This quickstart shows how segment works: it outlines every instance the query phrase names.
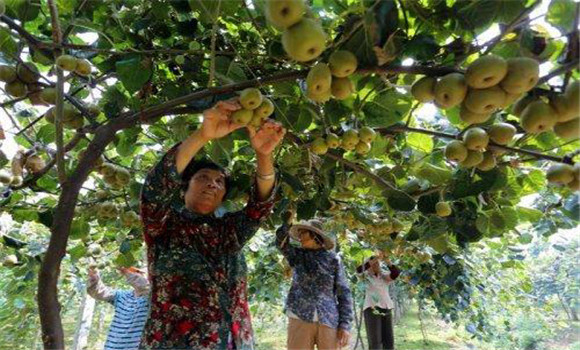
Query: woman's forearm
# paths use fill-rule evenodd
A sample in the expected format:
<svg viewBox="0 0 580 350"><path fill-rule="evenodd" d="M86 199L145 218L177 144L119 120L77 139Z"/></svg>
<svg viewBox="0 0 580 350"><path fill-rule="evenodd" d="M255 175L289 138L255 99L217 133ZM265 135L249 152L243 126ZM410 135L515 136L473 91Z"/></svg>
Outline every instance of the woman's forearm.
<svg viewBox="0 0 580 350"><path fill-rule="evenodd" d="M204 146L208 141L208 140L203 137L200 130L198 129L191 134L178 148L176 156L176 167L179 174L183 172L189 163L195 156Z"/></svg>
<svg viewBox="0 0 580 350"><path fill-rule="evenodd" d="M257 153L257 168L256 173L257 187L259 200L266 200L270 195L276 182L275 171L271 153L266 155Z"/></svg>

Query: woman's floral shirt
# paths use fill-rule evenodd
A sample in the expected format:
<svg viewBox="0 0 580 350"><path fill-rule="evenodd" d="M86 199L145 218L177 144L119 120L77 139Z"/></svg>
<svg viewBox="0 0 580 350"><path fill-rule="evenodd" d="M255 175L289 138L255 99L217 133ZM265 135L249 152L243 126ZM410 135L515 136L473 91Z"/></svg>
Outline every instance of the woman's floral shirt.
<svg viewBox="0 0 580 350"><path fill-rule="evenodd" d="M151 305L140 348L145 349L193 349L197 350L212 349L253 349L251 319L247 301L246 280L246 265L241 250L246 242L254 235L260 224L271 212L275 190L267 200L259 202L254 190L246 207L240 211L226 214L219 218L213 215L199 215L185 208L181 180L174 165L177 146L170 150L148 175L141 194L141 210L151 283Z"/></svg>
<svg viewBox="0 0 580 350"><path fill-rule="evenodd" d="M327 250L312 250L293 247L289 243L289 226L285 223L276 231L276 243L293 270L293 281L286 302L286 309L304 321L311 322L317 321L329 327L350 330L353 317L353 303L351 293L342 263L335 252Z"/></svg>

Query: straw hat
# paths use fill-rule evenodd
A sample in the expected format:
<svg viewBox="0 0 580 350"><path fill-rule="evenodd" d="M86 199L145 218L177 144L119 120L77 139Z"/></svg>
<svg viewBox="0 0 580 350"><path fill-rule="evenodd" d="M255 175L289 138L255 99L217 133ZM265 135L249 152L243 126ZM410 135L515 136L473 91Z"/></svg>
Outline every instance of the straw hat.
<svg viewBox="0 0 580 350"><path fill-rule="evenodd" d="M314 219L304 221L300 221L299 223L292 225L289 231L290 236L295 240L299 240L298 231L301 229L307 230L319 236L323 241L323 248L327 250L331 250L335 247L335 242L333 238L330 234L325 232L323 228L323 224L320 220Z"/></svg>

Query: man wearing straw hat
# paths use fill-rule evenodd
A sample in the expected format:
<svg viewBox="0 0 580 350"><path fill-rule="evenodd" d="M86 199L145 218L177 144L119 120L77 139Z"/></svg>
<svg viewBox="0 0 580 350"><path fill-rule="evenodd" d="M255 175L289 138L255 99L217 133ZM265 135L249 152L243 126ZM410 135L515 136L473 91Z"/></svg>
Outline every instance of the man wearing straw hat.
<svg viewBox="0 0 580 350"><path fill-rule="evenodd" d="M289 319L287 346L289 350L297 350L314 349L315 344L320 350L327 349L338 349L348 344L350 327L353 317L352 298L341 260L333 250L335 245L333 237L323 229L322 221L313 219L292 225L288 222L284 223L277 231L276 236L277 245L293 270L292 286L287 297L285 309ZM290 243L290 239L298 242L297 247ZM286 215L287 221L291 221L291 215Z"/></svg>

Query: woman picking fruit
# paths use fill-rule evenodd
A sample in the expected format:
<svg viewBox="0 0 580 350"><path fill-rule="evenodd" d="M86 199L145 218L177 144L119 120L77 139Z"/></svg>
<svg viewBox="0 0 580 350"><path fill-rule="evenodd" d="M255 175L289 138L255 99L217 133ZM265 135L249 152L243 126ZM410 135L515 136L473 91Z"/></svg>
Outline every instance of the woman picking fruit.
<svg viewBox="0 0 580 350"><path fill-rule="evenodd" d="M257 230L263 220L270 214L274 201L276 178L271 153L284 137L285 129L274 121L266 120L257 131L252 125L248 127L251 144L256 153L257 163L255 184L246 207L241 210L218 217L214 214L229 189L229 176L223 168L209 161L198 161L193 159L208 141L224 137L244 125L233 122L231 117L246 101L220 101L214 107L203 111L203 124L183 142L169 150L149 174L142 190L141 201L141 213L147 250L152 292L150 314L141 344L141 349L253 349L252 329L246 291L246 265L241 250Z"/></svg>

